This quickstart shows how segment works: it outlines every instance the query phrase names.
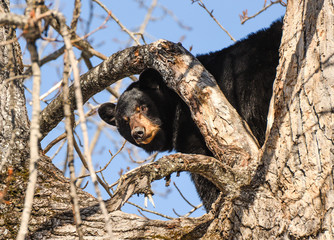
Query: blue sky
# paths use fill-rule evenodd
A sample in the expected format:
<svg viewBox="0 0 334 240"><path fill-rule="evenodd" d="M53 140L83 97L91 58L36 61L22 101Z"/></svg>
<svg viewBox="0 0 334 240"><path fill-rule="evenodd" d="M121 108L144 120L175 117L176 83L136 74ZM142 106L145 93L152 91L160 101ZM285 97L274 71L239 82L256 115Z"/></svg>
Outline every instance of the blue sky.
<svg viewBox="0 0 334 240"><path fill-rule="evenodd" d="M154 21L149 23L144 35L147 43L161 39L165 39L175 42L181 42L185 48L191 49L194 55L219 50L234 43L227 35L212 19L205 10L196 3L192 4L190 0L159 0L156 8L153 13ZM249 17L263 8L264 0L257 0L253 1L245 0L230 1L224 0L209 0L204 2L206 6L235 39L239 40L251 33L268 26L275 20L284 15L285 8L277 4L273 6L255 18L241 25L239 15L247 8ZM128 37L113 20L109 20L103 29L89 36L88 41L99 51L108 56L130 45ZM146 9L139 7L141 2L148 6L152 1L118 0L101 0L119 19L128 29L135 32L145 17ZM172 208L181 215L192 209L179 195L173 185L167 189L164 185L164 181L153 183L153 190L156 194L154 198L156 206L155 210L150 203L148 209L158 211L173 217L177 216L172 212ZM110 158L109 150L115 154L122 141L118 134L114 132L109 127L102 134L92 155L94 165L96 169L103 166ZM80 37L84 34L90 14L94 15L94 20L90 22L90 32L101 25L107 15L97 4L90 1L82 1L82 20L79 24L78 31ZM45 92L61 79L62 58L42 67L42 80L41 93ZM111 164L104 172L104 176L110 184L117 180L120 169L126 170L127 167L133 168L137 165L131 163L126 150L113 160ZM179 178L172 174L172 184L174 180L182 192L194 205L199 204L199 200L187 173L181 173ZM74 1L45 1L52 9L58 8L67 18L69 24ZM61 38L55 34L55 36L61 41L57 43L48 43L39 39L39 49L45 48L41 53L41 57L45 56L61 46L62 46ZM89 101L93 106L110 100L110 95L104 90ZM42 143L43 147L64 131L61 123L55 130L50 133ZM53 161L62 170L66 151L64 147ZM97 127L88 121L89 136L92 140ZM143 207L144 198L135 196L130 200ZM134 213L139 213L133 206L124 206L123 211ZM29 64L29 56L24 48L24 42L20 39L25 55L24 62ZM47 154L51 157L59 146L59 143ZM100 59L93 57L92 61L94 66L100 63ZM87 68L80 62L81 73L87 72ZM90 183L85 190L95 195ZM199 216L204 213L203 208L191 216ZM145 158L145 154L138 149L138 156ZM109 198L105 191L101 188L104 199ZM97 116L93 116L91 121L101 121ZM163 9L168 9L173 15L165 14ZM25 82L27 87L31 87L31 79ZM182 29L176 19L187 27ZM128 84L130 80L125 80L122 89ZM146 216L153 218L160 218L146 213ZM27 92L27 102L32 96ZM78 170L81 163L76 159ZM137 153L133 151L132 155L135 159ZM46 107L46 103L41 103L42 108ZM77 132L80 137L80 131L78 127ZM77 57L81 54L76 51ZM21 1L11 1L16 3Z"/></svg>

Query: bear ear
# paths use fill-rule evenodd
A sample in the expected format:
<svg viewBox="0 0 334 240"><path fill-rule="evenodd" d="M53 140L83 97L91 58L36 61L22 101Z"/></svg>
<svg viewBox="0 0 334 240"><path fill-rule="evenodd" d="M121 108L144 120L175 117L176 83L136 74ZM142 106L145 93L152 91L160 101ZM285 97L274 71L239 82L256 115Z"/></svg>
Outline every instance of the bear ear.
<svg viewBox="0 0 334 240"><path fill-rule="evenodd" d="M160 73L156 70L152 68L148 68L141 73L139 77L139 81L140 87L144 88L148 88L158 90L163 83L163 79Z"/></svg>
<svg viewBox="0 0 334 240"><path fill-rule="evenodd" d="M112 103L105 103L101 105L98 110L98 113L102 120L111 125L116 126L115 117L115 109L116 105Z"/></svg>

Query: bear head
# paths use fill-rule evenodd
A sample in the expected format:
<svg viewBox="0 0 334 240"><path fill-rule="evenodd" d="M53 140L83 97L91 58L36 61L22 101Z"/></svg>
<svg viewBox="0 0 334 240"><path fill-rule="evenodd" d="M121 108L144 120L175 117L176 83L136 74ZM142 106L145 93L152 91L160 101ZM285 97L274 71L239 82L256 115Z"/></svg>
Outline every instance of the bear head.
<svg viewBox="0 0 334 240"><path fill-rule="evenodd" d="M119 132L125 139L133 144L142 148L147 152L172 150L173 121L176 105L176 94L166 86L159 72L150 68L144 71L140 74L139 81L132 83L123 93L118 100L117 104L109 103L102 104L98 109L98 113L102 120L111 125L116 126Z"/></svg>

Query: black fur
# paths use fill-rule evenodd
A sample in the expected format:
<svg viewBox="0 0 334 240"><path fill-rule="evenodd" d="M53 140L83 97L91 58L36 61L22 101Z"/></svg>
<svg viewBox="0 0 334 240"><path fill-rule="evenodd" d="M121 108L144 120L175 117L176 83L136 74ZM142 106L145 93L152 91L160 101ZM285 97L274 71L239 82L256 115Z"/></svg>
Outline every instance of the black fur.
<svg viewBox="0 0 334 240"><path fill-rule="evenodd" d="M110 124L117 126L119 132L124 138L148 152L159 151L169 151L174 150L184 153L202 154L212 156L212 154L206 146L204 139L191 117L189 109L179 96L165 85L160 74L153 69L147 69L141 74L138 82L132 83L120 97L116 106L110 103L103 104L99 109L99 114L103 120ZM219 86L229 101L242 117L246 120L255 136L261 145L264 141L269 103L272 93L272 86L275 76L279 58L278 51L280 43L282 23L278 20L268 28L251 35L228 48L204 55L197 56L198 59L215 78ZM155 126L159 126L159 130L151 142L144 144L135 140L133 131L129 125L130 118L136 115L138 119L144 116ZM208 212L220 191L209 181L199 175L192 174L192 178L195 184L198 193ZM143 141L148 137L144 131Z"/></svg>

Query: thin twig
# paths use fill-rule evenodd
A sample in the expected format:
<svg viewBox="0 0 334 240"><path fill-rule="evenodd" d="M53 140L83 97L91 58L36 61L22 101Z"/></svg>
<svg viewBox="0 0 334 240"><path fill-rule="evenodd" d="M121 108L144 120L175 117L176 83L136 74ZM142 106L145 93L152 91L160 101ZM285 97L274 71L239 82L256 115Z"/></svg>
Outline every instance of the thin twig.
<svg viewBox="0 0 334 240"><path fill-rule="evenodd" d="M89 150L90 154L92 154L94 149L96 145L98 140L100 137L102 130L105 125L105 122L104 121L100 121L100 123L98 125L92 140L90 144Z"/></svg>
<svg viewBox="0 0 334 240"><path fill-rule="evenodd" d="M193 208L193 209L183 216L184 217L188 217L189 216L198 209L202 207L204 205L202 203L198 205Z"/></svg>
<svg viewBox="0 0 334 240"><path fill-rule="evenodd" d="M143 208L136 204L131 202L127 201L127 203L134 206L143 211L151 213L165 218L170 220L175 219L175 218L162 214L158 212L153 211Z"/></svg>
<svg viewBox="0 0 334 240"><path fill-rule="evenodd" d="M101 169L95 172L95 173L99 173L105 170L116 156L122 151L127 141L124 141L124 142L121 147L115 154L111 156L111 158L105 166ZM79 178L84 178L90 176L88 175L83 175L81 176L77 177Z"/></svg>
<svg viewBox="0 0 334 240"><path fill-rule="evenodd" d="M194 208L195 206L188 201L184 196L180 190L175 183L174 181L173 183L174 185L177 190L182 198L191 206Z"/></svg>
<svg viewBox="0 0 334 240"><path fill-rule="evenodd" d="M100 30L105 28L105 24L106 24L109 18L109 14L105 19L103 23L98 27L90 32L81 37L78 37L74 39L72 39L72 43L74 44L79 41L81 41L88 38L91 35Z"/></svg>
<svg viewBox="0 0 334 240"><path fill-rule="evenodd" d="M177 217L182 217L182 215L176 212L176 211L173 207L172 211L173 211L176 216L177 214Z"/></svg>
<svg viewBox="0 0 334 240"><path fill-rule="evenodd" d="M137 209L137 210L141 216L148 220L150 219L142 213L140 209Z"/></svg>
<svg viewBox="0 0 334 240"><path fill-rule="evenodd" d="M140 161L135 160L131 155L130 149L127 149L129 158L130 159L132 163L138 164L142 164L149 161L152 162L156 159L156 157L158 154L158 152L156 152L149 156L145 159Z"/></svg>
<svg viewBox="0 0 334 240"><path fill-rule="evenodd" d="M92 1L89 1L89 16L86 22L86 26L85 33L87 34L89 31L91 25L93 21L94 13L94 5Z"/></svg>
<svg viewBox="0 0 334 240"><path fill-rule="evenodd" d="M60 141L64 139L65 137L66 139L66 132L60 135L52 141L44 148L43 153L45 154L55 145ZM95 112L95 108L93 109L92 109L85 114L86 117L90 116ZM79 121L76 121L74 125L75 126L77 126L79 123ZM103 128L102 130L104 130Z"/></svg>
<svg viewBox="0 0 334 240"><path fill-rule="evenodd" d="M199 6L200 6L204 9L206 10L206 11L210 16L218 25L231 39L232 41L236 42L236 39L232 37L232 36L219 22L213 15L213 10L211 11L208 10L205 5L202 1L203 0L195 0L197 1L192 0L193 2L197 2Z"/></svg>
<svg viewBox="0 0 334 240"><path fill-rule="evenodd" d="M79 239L83 239L82 225L81 227L82 222L80 214L80 210L76 187L75 183L76 177L75 178L74 157L74 153L73 132L72 125L74 121L73 113L72 115L71 111L70 102L68 101L69 97L69 93L68 80L70 73L70 65L68 61L68 54L65 54L64 59L63 83L64 108L65 122L65 126L67 138L68 147L67 148L67 160L69 165L70 175L70 191L71 201L73 205L73 212L75 224Z"/></svg>
<svg viewBox="0 0 334 240"><path fill-rule="evenodd" d="M49 62L56 59L64 53L65 47L66 46L62 46L61 48L52 53L45 57L40 60L40 67ZM28 67L23 74L25 77L26 78L30 77L31 75L31 67Z"/></svg>
<svg viewBox="0 0 334 240"><path fill-rule="evenodd" d="M84 49L87 53L95 56L103 60L106 60L107 58L105 55L97 51L92 47L88 41L84 40L81 40L77 42L73 45L76 47L80 50ZM49 23L57 32L61 32L59 22L57 21L53 18L51 18ZM49 10L47 6L41 4L42 12L48 12ZM79 38L74 32L75 35L73 36L72 34L72 37L76 39ZM70 31L70 29L65 23L65 27L67 28L67 31Z"/></svg>
<svg viewBox="0 0 334 240"><path fill-rule="evenodd" d="M156 0L152 0L152 2L145 16L144 20L140 26L139 29L138 34L140 35L136 37L138 41L140 37L142 38L145 43L143 35L148 24L151 18L153 10L156 8L157 4L158 1Z"/></svg>
<svg viewBox="0 0 334 240"><path fill-rule="evenodd" d="M74 4L73 15L72 15L73 17L71 22L70 27L74 34L76 32L77 24L78 21L80 16L81 10L81 0L75 0Z"/></svg>
<svg viewBox="0 0 334 240"><path fill-rule="evenodd" d="M103 168L96 172L98 173L104 171L115 157L122 151L127 141L125 140L122 145L120 149L119 147L119 149L111 158L107 164L106 164L104 168Z"/></svg>
<svg viewBox="0 0 334 240"><path fill-rule="evenodd" d="M84 155L82 153L74 137L74 147L76 151L77 152L80 159L83 164L84 167L88 170L89 170L89 168L86 160ZM97 179L97 180L106 191L111 198L114 195L109 191L110 187L106 184L96 175Z"/></svg>
<svg viewBox="0 0 334 240"><path fill-rule="evenodd" d="M128 34L136 43L137 45L141 45L140 43L135 36L133 32L129 31L120 21L105 5L98 0L92 0L95 2L104 9L111 18L114 19L115 22L120 26L122 30Z"/></svg>
<svg viewBox="0 0 334 240"><path fill-rule="evenodd" d="M60 145L53 155L53 156L50 157L51 160L53 160L58 154L64 145L65 145L66 139L62 140L62 141Z"/></svg>
<svg viewBox="0 0 334 240"><path fill-rule="evenodd" d="M56 90L57 90L61 87L62 83L62 80L60 81L52 87L45 93L40 96L40 100L43 100L53 92Z"/></svg>
<svg viewBox="0 0 334 240"><path fill-rule="evenodd" d="M247 17L247 10L243 11L243 13L241 16L240 14L241 24L243 24L247 21L253 18L254 18L266 10L270 7L275 4L281 4L281 5L286 7L286 3L282 0L277 0L275 1L271 1L270 4L266 5L266 2L268 1L265 1L263 8L259 11L253 15L249 17L248 15Z"/></svg>
<svg viewBox="0 0 334 240"><path fill-rule="evenodd" d="M187 31L193 30L192 29L192 27L185 25L174 13L174 12L164 6L160 5L160 7L165 13L166 14L170 16L179 26L181 28Z"/></svg>
<svg viewBox="0 0 334 240"><path fill-rule="evenodd" d="M56 144L65 138L66 138L66 133L64 133L62 134L52 141L44 148L43 153L45 154Z"/></svg>

